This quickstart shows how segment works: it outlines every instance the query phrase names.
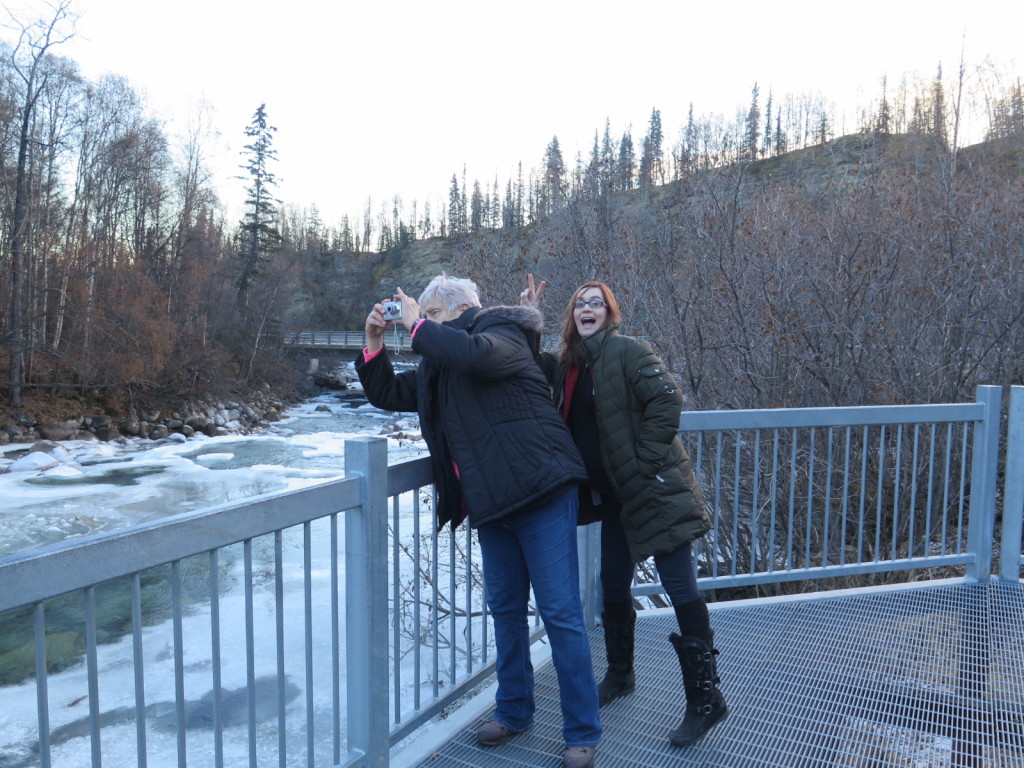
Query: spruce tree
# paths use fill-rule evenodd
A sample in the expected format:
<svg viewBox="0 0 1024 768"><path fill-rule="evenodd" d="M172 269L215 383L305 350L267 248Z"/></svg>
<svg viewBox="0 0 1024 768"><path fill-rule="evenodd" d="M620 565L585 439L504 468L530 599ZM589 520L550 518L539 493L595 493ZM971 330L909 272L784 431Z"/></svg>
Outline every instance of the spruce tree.
<svg viewBox="0 0 1024 768"><path fill-rule="evenodd" d="M887 94L887 77L882 77L882 95L875 130L881 134L887 134L891 133L892 116Z"/></svg>
<svg viewBox="0 0 1024 768"><path fill-rule="evenodd" d="M459 237L464 234L461 224L463 217L461 213L461 202L464 196L460 193L457 175L453 173L449 192L447 236L453 239Z"/></svg>
<svg viewBox="0 0 1024 768"><path fill-rule="evenodd" d="M648 126L648 131L643 141L640 168L640 185L648 187L655 184L664 183L664 177L662 156L663 150L663 135L660 112L655 107L652 111Z"/></svg>
<svg viewBox="0 0 1024 768"><path fill-rule="evenodd" d="M740 158L750 161L755 161L758 157L758 146L760 118L759 99L759 88L756 82L752 90L751 105L746 119L744 143Z"/></svg>
<svg viewBox="0 0 1024 768"><path fill-rule="evenodd" d="M635 154L632 140L630 132L626 131L623 136L619 146L619 155L616 167L616 189L620 191L627 191L633 188L635 161Z"/></svg>
<svg viewBox="0 0 1024 768"><path fill-rule="evenodd" d="M541 217L545 216L555 210L566 191L566 168L557 136L555 136L546 149L544 161L544 174L541 199Z"/></svg>
<svg viewBox="0 0 1024 768"><path fill-rule="evenodd" d="M247 161L240 167L247 172L250 183L245 204L246 210L239 228L238 241L242 266L237 285L237 306L242 310L246 309L249 288L269 254L276 250L281 240L277 225L277 206L280 202L271 194L278 180L270 169L270 163L276 159L276 151L272 148L273 136L277 129L267 123L266 104L261 104L254 114L252 121L244 132L251 141L242 149Z"/></svg>

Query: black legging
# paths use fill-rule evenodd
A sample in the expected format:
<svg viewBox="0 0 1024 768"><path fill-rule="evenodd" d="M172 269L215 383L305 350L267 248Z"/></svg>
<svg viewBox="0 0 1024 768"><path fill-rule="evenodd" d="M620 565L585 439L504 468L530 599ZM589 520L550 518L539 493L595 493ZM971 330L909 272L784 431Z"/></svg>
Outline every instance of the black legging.
<svg viewBox="0 0 1024 768"><path fill-rule="evenodd" d="M601 579L604 603L623 603L631 600L630 588L632 583L635 563L631 560L621 522L617 514L606 515L602 523L601 544ZM663 586L673 606L680 606L703 597L698 588L692 557L691 546L688 542L669 553L655 556L654 560Z"/></svg>

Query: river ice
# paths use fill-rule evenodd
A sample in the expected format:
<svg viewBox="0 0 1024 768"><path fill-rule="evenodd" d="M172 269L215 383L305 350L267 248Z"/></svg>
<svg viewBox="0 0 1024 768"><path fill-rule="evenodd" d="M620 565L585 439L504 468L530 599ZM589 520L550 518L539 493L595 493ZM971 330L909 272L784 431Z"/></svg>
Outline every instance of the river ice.
<svg viewBox="0 0 1024 768"><path fill-rule="evenodd" d="M6 472L0 475L0 556L67 539L112 530L174 514L216 506L267 493L281 492L333 479L343 474L345 440L362 435L378 435L388 425L398 424L407 433L418 433L415 418L383 412L368 405L359 391L313 398L285 412L286 418L258 434L157 440L135 439L124 445L90 441L67 441L60 444L66 449L66 460L50 468ZM425 454L425 446L419 440L389 439L389 463ZM12 444L0 454L0 473L25 456L31 444Z"/></svg>
<svg viewBox="0 0 1024 768"><path fill-rule="evenodd" d="M283 420L259 434L152 441L139 439L122 446L90 441L66 441L67 456L56 467L0 474L0 557L50 543L117 529L165 516L328 481L343 475L345 439L399 429L411 438L388 439L390 464L427 454L414 418L379 411L366 403L359 392L317 397L288 410ZM101 645L98 661L104 765L136 765L132 637ZM90 766L89 701L84 662L48 676L53 764L71 768ZM209 611L195 605L184 618L186 718L189 726L189 764L209 764L211 729L202 726L209 708L211 653ZM0 689L0 766L36 766L36 689L32 680ZM154 768L177 765L173 675L160 674L146 679L148 765ZM223 730L225 765L249 764L246 718L231 708L246 707L246 654L225 653L221 675L227 721ZM272 631L256 638L255 659L258 718L268 724L256 733L261 765L277 750L276 711L276 646ZM314 648L330 646L329 555L316 543L330 539L327 531L314 531ZM243 623L243 594L232 589L223 595L220 607L224 649L244 648ZM171 622L164 621L143 627L146 668L165 668L173 647ZM287 600L287 654L301 658L303 615L301 600ZM286 591L301 589L301 545L286 540ZM288 678L289 723L304 710L304 681ZM318 717L330 708L329 674L313 682L312 696ZM306 723L288 732L289 760L304 759ZM0 471L26 454L29 444L7 446L0 456ZM273 586L255 594L257 612L273 612ZM226 571L239 568L240 555L224 552L221 562ZM320 735L330 734L330 722L312 724ZM318 741L317 751L328 748Z"/></svg>

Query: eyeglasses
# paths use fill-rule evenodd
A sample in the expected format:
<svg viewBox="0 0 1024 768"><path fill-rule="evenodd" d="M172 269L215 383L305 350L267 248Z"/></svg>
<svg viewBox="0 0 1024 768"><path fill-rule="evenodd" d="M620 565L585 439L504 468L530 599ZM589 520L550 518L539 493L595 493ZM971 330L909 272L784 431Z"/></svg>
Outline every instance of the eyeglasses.
<svg viewBox="0 0 1024 768"><path fill-rule="evenodd" d="M576 300L574 304L576 309L582 309L588 306L595 310L602 307L607 306L606 302L600 299L594 298L586 301L582 300Z"/></svg>

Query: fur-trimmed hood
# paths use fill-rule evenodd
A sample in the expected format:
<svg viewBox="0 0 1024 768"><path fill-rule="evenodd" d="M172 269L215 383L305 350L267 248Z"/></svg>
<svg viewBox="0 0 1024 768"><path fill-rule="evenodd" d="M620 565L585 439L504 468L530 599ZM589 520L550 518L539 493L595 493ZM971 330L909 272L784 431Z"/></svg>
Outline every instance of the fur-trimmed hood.
<svg viewBox="0 0 1024 768"><path fill-rule="evenodd" d="M535 308L523 306L512 306L498 305L480 309L476 312L470 324L476 324L486 317L497 318L512 322L527 330L539 334L543 331L544 317L542 312Z"/></svg>

